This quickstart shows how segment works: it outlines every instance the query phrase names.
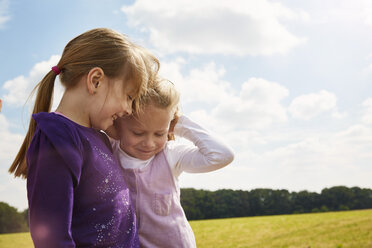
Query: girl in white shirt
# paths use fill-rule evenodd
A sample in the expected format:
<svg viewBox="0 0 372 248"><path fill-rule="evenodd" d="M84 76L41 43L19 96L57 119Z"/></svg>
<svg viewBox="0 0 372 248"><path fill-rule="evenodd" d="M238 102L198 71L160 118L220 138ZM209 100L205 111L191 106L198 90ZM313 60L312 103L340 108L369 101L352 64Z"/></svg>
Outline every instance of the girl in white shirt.
<svg viewBox="0 0 372 248"><path fill-rule="evenodd" d="M196 247L194 235L180 203L180 188L177 180L182 172L201 173L213 171L221 168L232 162L234 156L231 149L203 128L185 116L177 117L177 112L179 100L179 94L172 83L166 80L160 80L149 87L148 93L140 101L141 109L136 114L118 119L115 124L116 130L109 131L110 136L118 135L119 140L113 142L113 149L125 172L125 179L131 192L131 198L135 206L139 228L139 236L141 247ZM173 134L187 139L193 143L188 145L174 142L172 138Z"/></svg>

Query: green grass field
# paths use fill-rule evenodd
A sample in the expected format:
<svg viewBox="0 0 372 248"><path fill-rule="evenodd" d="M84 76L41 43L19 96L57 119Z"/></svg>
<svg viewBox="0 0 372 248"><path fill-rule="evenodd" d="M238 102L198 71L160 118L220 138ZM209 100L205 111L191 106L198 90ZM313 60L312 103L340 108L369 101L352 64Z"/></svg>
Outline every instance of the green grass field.
<svg viewBox="0 0 372 248"><path fill-rule="evenodd" d="M303 248L372 248L372 210L362 210L358 211L352 211L306 214L257 217L235 218L214 220L192 221L190 222L195 234L197 242L199 248L240 247L246 247L259 248L263 247L286 248L298 247ZM33 247L29 233L21 233L17 234L6 234L0 235L0 248L11 248L16 247L29 248Z"/></svg>

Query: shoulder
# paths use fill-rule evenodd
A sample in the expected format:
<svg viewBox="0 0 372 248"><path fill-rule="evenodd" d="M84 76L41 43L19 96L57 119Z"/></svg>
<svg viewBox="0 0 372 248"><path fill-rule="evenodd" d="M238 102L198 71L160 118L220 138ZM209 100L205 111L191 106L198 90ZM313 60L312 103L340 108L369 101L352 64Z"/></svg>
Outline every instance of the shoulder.
<svg viewBox="0 0 372 248"><path fill-rule="evenodd" d="M73 144L77 146L77 148L81 148L81 140L78 129L78 125L65 117L54 113L41 112L36 114L32 116L36 123L36 130L35 135L44 135L49 141L51 143L57 148L61 146L69 145Z"/></svg>
<svg viewBox="0 0 372 248"><path fill-rule="evenodd" d="M41 130L50 131L57 131L61 129L63 130L68 129L75 129L77 124L73 122L65 117L54 113L40 112L41 113L33 114L32 117L36 123L38 128Z"/></svg>

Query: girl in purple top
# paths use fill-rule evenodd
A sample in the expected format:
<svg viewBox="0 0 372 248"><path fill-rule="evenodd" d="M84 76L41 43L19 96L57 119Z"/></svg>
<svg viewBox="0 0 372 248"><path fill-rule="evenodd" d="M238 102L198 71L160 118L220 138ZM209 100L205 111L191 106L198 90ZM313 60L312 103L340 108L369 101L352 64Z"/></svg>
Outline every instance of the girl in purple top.
<svg viewBox="0 0 372 248"><path fill-rule="evenodd" d="M131 114L133 100L137 98L146 90L147 84L156 76L159 66L158 60L143 49L133 44L124 36L112 30L101 28L88 31L76 37L67 44L59 62L43 79L37 86L37 95L29 128L22 146L9 170L16 175L27 178L27 187L29 206L30 231L35 247L57 248L62 247L139 247L137 224L128 188L123 178L123 172L114 156L109 142L102 130L106 130L116 118ZM60 75L60 80L65 87L65 92L55 113L49 113L56 75Z"/></svg>

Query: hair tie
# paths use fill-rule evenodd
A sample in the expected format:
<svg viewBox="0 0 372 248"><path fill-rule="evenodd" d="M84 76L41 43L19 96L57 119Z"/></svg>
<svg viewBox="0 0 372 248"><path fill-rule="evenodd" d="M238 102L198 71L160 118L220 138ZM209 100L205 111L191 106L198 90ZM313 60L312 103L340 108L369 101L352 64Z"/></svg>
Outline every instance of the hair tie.
<svg viewBox="0 0 372 248"><path fill-rule="evenodd" d="M53 66L52 69L55 73L57 75L59 75L61 71L59 69L57 66Z"/></svg>

